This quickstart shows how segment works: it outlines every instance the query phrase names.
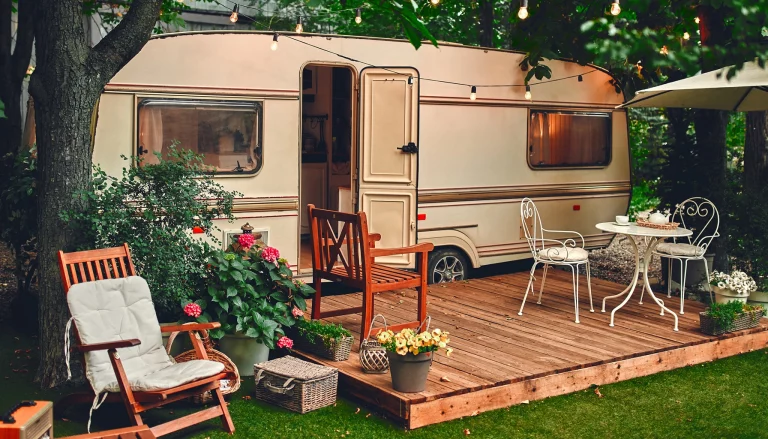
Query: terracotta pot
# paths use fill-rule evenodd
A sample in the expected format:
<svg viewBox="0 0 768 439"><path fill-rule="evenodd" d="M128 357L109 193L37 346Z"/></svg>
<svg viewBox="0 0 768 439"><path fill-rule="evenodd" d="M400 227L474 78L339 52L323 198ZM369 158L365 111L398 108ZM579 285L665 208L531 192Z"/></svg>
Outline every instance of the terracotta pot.
<svg viewBox="0 0 768 439"><path fill-rule="evenodd" d="M407 393L414 393L423 391L426 386L427 378L434 354L433 352L427 352L416 355L410 354L402 355L388 351L387 354L389 362L393 388L397 391Z"/></svg>
<svg viewBox="0 0 768 439"><path fill-rule="evenodd" d="M739 295L734 291L730 289L726 289L713 286L713 290L715 294L715 299L716 303L726 303L732 301L736 301L746 303L748 296L743 295Z"/></svg>
<svg viewBox="0 0 768 439"><path fill-rule="evenodd" d="M253 338L239 333L234 334L228 334L219 340L219 350L233 361L232 362L236 365L241 376L254 376L254 365L267 361L269 356L269 348L265 345L260 343Z"/></svg>

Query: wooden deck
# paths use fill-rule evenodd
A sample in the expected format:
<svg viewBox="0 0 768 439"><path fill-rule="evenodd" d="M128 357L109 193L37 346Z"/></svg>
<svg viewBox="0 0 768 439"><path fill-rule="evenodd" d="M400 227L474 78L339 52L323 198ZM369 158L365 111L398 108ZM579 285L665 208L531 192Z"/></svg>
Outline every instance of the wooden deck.
<svg viewBox="0 0 768 439"><path fill-rule="evenodd" d="M624 286L596 279L592 281L595 313L590 313L584 277L580 289L580 325L574 322L570 272L549 270L541 306L529 296L523 316L517 316L527 281L528 273L507 274L452 284L430 286L429 311L433 325L449 332L454 351L450 358L440 353L434 360L426 390L422 393L406 394L393 391L389 374L366 374L362 372L357 352L360 323L359 314L326 319L341 324L353 332L356 338L350 358L347 362L333 362L301 353L310 360L338 368L340 373L339 390L380 408L383 413L411 429L534 400L581 390L593 384L600 385L700 363L766 347L768 343L768 320L763 319L758 328L713 338L699 332L698 312L705 308L700 302L687 301L684 315L680 316L679 332L674 332L672 316L659 316L659 307L646 296L643 306L638 303L639 291L627 305L616 313L616 327L609 327L609 311L619 303L619 299L609 300L606 313L600 313L601 298L622 291ZM416 307L415 291L407 290L376 295L376 312L384 314L390 324L412 320ZM323 298L323 310L360 305L361 298L359 294ZM672 309L679 309L679 298L666 299Z"/></svg>

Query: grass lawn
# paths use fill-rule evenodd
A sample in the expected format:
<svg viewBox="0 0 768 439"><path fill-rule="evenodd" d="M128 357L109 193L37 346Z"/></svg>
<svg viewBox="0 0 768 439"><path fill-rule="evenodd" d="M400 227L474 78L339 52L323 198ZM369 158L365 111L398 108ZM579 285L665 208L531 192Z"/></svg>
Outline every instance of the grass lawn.
<svg viewBox="0 0 768 439"><path fill-rule="evenodd" d="M475 438L682 438L696 437L719 438L768 438L768 350L761 350L711 363L604 386L599 389L602 398L593 390L547 399L407 432L352 401L340 398L336 406L301 415L278 409L248 398L252 388L252 380L245 381L240 391L231 398L230 410L237 430L235 437L248 438L457 438L465 436L465 429ZM56 399L61 393L39 390L32 382L37 359L35 340L3 328L0 332L0 411L21 399ZM55 426L56 437L84 432L88 413L88 406L68 408L65 420L57 420ZM101 407L94 415L93 431L127 426L127 419L121 404ZM218 421L210 421L174 437L209 438L230 437L218 429ZM170 409L153 410L144 418L151 426L186 412L191 407L181 402Z"/></svg>

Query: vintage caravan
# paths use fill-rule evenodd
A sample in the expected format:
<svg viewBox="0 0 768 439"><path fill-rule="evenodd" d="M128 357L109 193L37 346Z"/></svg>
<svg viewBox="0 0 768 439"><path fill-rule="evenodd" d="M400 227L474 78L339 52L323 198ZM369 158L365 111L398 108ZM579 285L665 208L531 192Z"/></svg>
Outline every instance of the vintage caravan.
<svg viewBox="0 0 768 439"><path fill-rule="evenodd" d="M99 102L93 159L109 173L119 174L125 162L119 156L142 155L148 163L174 141L205 155L207 163L218 170L217 177L226 188L245 194L236 201L237 222L219 222L223 240L247 221L301 273L311 268L305 205L367 213L372 231L382 234L382 248L430 242L436 246L430 259L431 281L461 280L472 267L531 257L520 226L520 200L527 196L535 199L549 229L575 229L584 235L589 247L605 246L613 236L599 233L593 225L626 212L631 191L626 111L615 107L625 101L604 70L567 61L549 61L553 78L532 82L528 100L520 63L523 53L446 44L415 49L406 41L324 35L284 34L249 32L202 32L155 36L108 84ZM402 266L414 264L408 257L392 257L379 261Z"/></svg>

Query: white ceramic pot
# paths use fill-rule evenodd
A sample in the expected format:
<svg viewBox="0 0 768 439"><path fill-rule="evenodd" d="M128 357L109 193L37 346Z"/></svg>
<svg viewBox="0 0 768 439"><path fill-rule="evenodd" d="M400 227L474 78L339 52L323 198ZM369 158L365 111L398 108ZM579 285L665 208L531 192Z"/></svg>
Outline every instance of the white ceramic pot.
<svg viewBox="0 0 768 439"><path fill-rule="evenodd" d="M748 296L742 295L738 295L734 290L720 288L716 286L713 286L713 290L715 294L715 299L716 303L726 303L732 301L736 301L746 303Z"/></svg>
<svg viewBox="0 0 768 439"><path fill-rule="evenodd" d="M241 376L253 376L254 372L254 365L260 363L267 361L269 356L269 348L265 345L258 342L254 338L245 336L241 333L228 334L219 340L219 350L230 358L237 367L238 371Z"/></svg>
<svg viewBox="0 0 768 439"><path fill-rule="evenodd" d="M661 213L656 212L649 215L648 219L651 223L658 224L665 224L669 222L669 215L665 215Z"/></svg>
<svg viewBox="0 0 768 439"><path fill-rule="evenodd" d="M748 302L751 304L761 305L764 309L768 310L768 292L754 291L749 296Z"/></svg>

